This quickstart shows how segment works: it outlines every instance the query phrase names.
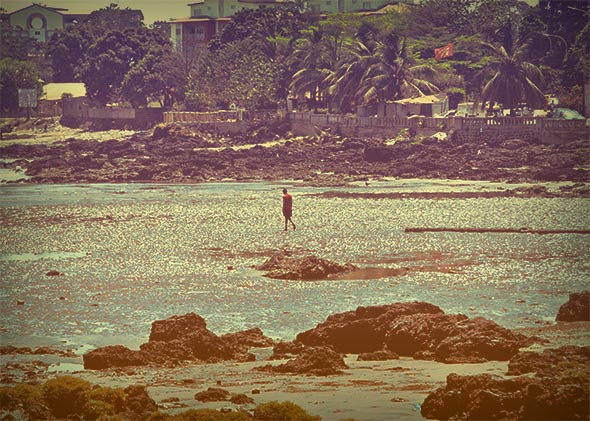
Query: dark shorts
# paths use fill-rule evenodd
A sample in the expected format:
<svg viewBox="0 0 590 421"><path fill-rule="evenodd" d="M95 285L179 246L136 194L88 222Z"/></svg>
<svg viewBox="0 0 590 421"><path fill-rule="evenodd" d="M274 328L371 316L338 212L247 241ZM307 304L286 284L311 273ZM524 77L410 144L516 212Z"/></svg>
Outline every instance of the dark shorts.
<svg viewBox="0 0 590 421"><path fill-rule="evenodd" d="M282 211L285 218L291 218L292 216L292 210L284 210Z"/></svg>

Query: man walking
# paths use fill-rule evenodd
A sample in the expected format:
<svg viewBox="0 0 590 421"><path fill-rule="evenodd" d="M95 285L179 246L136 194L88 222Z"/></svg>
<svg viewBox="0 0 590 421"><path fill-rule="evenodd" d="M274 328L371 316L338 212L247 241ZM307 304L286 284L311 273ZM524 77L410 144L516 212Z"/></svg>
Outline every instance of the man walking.
<svg viewBox="0 0 590 421"><path fill-rule="evenodd" d="M285 226L284 231L287 231L288 227L288 223L289 221L295 231L296 227L292 220L292 204L293 200L292 196L288 193L287 189L283 189L283 201L282 212L285 219Z"/></svg>

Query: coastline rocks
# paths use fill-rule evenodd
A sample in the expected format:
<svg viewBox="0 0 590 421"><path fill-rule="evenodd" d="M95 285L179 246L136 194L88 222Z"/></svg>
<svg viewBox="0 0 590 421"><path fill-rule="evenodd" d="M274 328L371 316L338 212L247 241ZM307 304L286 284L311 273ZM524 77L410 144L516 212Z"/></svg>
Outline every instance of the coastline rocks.
<svg viewBox="0 0 590 421"><path fill-rule="evenodd" d="M142 344L139 351L134 351L120 345L101 347L87 353L83 356L85 369L101 369L142 365L175 366L180 364L184 361L198 361L215 362L227 360L246 361L255 361L255 356L247 351L253 347L268 346L273 343L272 339L265 337L261 330L257 328L220 337L207 329L205 320L194 313L179 316L173 316L167 319L153 322L149 342Z"/></svg>
<svg viewBox="0 0 590 421"><path fill-rule="evenodd" d="M590 346L578 346L571 345L553 349L546 349L541 353L526 351L520 352L511 359L508 365L508 370L507 375L518 375L535 372L538 377L560 376L564 377L569 374L574 377L582 375L588 380L586 367L590 361ZM578 371L571 369L576 367L582 369Z"/></svg>
<svg viewBox="0 0 590 421"><path fill-rule="evenodd" d="M298 354L295 359L290 360L283 364L277 366L267 365L256 368L256 370L283 373L304 374L311 375L324 376L342 374L342 370L348 368L341 355L328 347L307 347Z"/></svg>
<svg viewBox="0 0 590 421"><path fill-rule="evenodd" d="M429 419L453 420L472 419L588 419L589 415L590 399L588 394L589 380L587 372L589 347L566 346L561 348L544 350L542 354L531 352L521 352L510 360L508 376L535 372L535 378L528 375L506 379L488 374L469 376L462 376L453 373L448 376L446 386L438 389L427 397L421 407L421 415Z"/></svg>
<svg viewBox="0 0 590 421"><path fill-rule="evenodd" d="M556 319L558 321L564 321L568 322L579 321L590 321L590 290L586 290L582 292L570 294L568 302L562 305L559 310Z"/></svg>
<svg viewBox="0 0 590 421"><path fill-rule="evenodd" d="M84 368L97 370L116 367L142 366L147 364L147 362L143 355L138 351L134 351L121 345L115 345L111 346L107 346L95 349L83 355Z"/></svg>
<svg viewBox="0 0 590 421"><path fill-rule="evenodd" d="M265 262L255 269L268 272L264 276L275 279L300 280L318 280L327 279L334 275L350 272L358 269L357 267L349 263L342 265L313 255L300 257L292 256L292 252L282 251L273 255Z"/></svg>
<svg viewBox="0 0 590 421"><path fill-rule="evenodd" d="M470 319L464 315L445 315L439 307L428 303L415 302L411 303L396 303L388 306L360 307L356 310L331 316L315 328L299 334L294 341L309 346L332 346L337 352L348 353L368 353L385 350L404 356L411 356L418 359L431 359L446 363L474 363L492 360L509 360L522 347L530 346L534 340L504 328L492 321L481 318Z"/></svg>

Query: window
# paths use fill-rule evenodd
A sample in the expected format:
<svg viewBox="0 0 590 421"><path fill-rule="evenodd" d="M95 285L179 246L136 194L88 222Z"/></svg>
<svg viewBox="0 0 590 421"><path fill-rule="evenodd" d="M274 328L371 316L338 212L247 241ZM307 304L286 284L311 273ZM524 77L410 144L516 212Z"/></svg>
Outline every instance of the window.
<svg viewBox="0 0 590 421"><path fill-rule="evenodd" d="M181 34L181 28L178 26L177 25L175 32L177 36L180 36Z"/></svg>

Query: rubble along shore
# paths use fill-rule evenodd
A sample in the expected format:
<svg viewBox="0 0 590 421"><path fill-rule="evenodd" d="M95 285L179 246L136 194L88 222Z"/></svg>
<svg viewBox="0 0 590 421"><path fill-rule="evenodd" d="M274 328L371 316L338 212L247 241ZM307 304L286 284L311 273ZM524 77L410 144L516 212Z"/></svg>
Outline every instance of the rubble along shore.
<svg viewBox="0 0 590 421"><path fill-rule="evenodd" d="M518 139L485 139L472 143L459 142L452 135L442 140L436 137L416 138L399 135L392 139L349 138L321 131L315 136L293 136L285 122L273 122L251 128L249 132L225 136L198 124L178 124L160 125L148 132L137 132L118 139L108 132L94 132L91 140L76 135L51 142L27 142L17 129L0 142L0 153L4 159L2 166L9 169L22 168L28 178L19 182L37 183L154 182L179 183L194 183L223 180L278 180L299 179L317 185L344 185L351 182L388 177L454 179L518 182L568 181L581 184L590 182L590 143L586 138L554 146ZM587 186L579 185L574 193L584 196L589 194ZM60 135L58 123L47 131ZM42 137L48 134L36 132L28 135Z"/></svg>

